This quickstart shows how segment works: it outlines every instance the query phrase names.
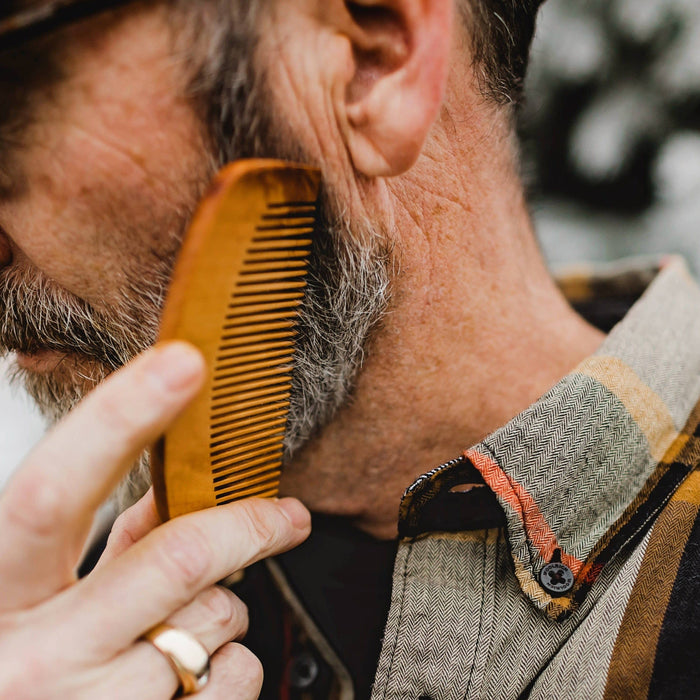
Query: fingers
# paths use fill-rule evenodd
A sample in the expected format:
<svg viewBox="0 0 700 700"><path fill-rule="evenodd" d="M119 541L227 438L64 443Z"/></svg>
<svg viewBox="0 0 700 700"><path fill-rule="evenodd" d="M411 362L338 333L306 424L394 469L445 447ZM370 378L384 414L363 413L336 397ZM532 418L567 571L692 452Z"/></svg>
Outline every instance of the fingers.
<svg viewBox="0 0 700 700"><path fill-rule="evenodd" d="M263 669L258 659L245 647L239 644L232 643L225 646L213 657L211 664L211 678L204 690L199 693L199 700L255 700L259 697L263 681Z"/></svg>
<svg viewBox="0 0 700 700"><path fill-rule="evenodd" d="M279 553L299 544L308 536L311 521L307 510L295 499L272 500L250 499L176 518L151 532L116 559L64 592L57 601L64 617L69 618L77 637L92 640L96 654L109 658L131 644L147 630L165 619L191 601L201 591L232 573L260 559Z"/></svg>
<svg viewBox="0 0 700 700"><path fill-rule="evenodd" d="M0 672L0 698L119 698L171 698L176 689L176 679L163 655L149 643L139 641L113 657L105 660L95 658L88 641L75 636L75 630L62 626L42 605L11 621L1 621L0 649L4 663ZM220 586L212 586L202 592L189 604L165 621L170 626L187 631L203 645L209 657L232 640L242 639L248 629L248 611L244 603L230 591ZM103 630L102 635L108 635L110 630ZM124 692L124 688L131 688L133 692ZM8 642L8 632L13 639Z"/></svg>
<svg viewBox="0 0 700 700"><path fill-rule="evenodd" d="M203 645L211 657L211 667L210 682L199 696L207 697L204 693L213 693L208 697L244 698L258 698L262 681L261 667L258 659L242 646L228 643L244 636L248 627L248 613L245 604L229 590L219 586L213 586L199 594L192 603L180 610L165 622L170 625L188 632ZM164 655L148 642L140 641L130 647L107 666L107 677L118 679L119 697L171 697L177 689L178 679Z"/></svg>
<svg viewBox="0 0 700 700"><path fill-rule="evenodd" d="M248 611L244 603L230 591L220 586L213 586L199 594L190 604L165 621L169 625L188 632L203 645L210 657L219 649L233 640L241 639L246 633L248 626ZM132 676L142 675L145 683L147 678L156 686L170 686L176 682L174 675L162 653L151 644L146 642L137 642L122 658L126 666L130 666L128 673ZM136 695L128 697L140 697Z"/></svg>
<svg viewBox="0 0 700 700"><path fill-rule="evenodd" d="M197 392L204 377L203 359L195 349L183 343L170 343L146 353L110 378L93 392L32 451L0 497L0 531L3 535L0 545L0 611L30 605L41 600L67 585L72 580L72 571L96 509L112 490L141 451L158 437Z"/></svg>
<svg viewBox="0 0 700 700"><path fill-rule="evenodd" d="M232 592L221 586L212 586L199 594L190 604L179 610L166 620L167 624L189 631L206 648L210 655L225 643L243 638L248 630L248 611L246 605Z"/></svg>
<svg viewBox="0 0 700 700"><path fill-rule="evenodd" d="M97 697L123 698L130 700L134 698L170 698L176 693L179 683L176 675L164 655L147 642L140 642L119 657L106 668L104 687L106 693ZM229 643L223 645L210 659L210 677L206 687L195 696L200 700L257 700L262 687L263 671L260 661L245 647L237 643Z"/></svg>
<svg viewBox="0 0 700 700"><path fill-rule="evenodd" d="M120 515L115 522L110 533L105 549L94 570L98 570L116 558L156 527L162 523L157 512L152 487L139 501Z"/></svg>

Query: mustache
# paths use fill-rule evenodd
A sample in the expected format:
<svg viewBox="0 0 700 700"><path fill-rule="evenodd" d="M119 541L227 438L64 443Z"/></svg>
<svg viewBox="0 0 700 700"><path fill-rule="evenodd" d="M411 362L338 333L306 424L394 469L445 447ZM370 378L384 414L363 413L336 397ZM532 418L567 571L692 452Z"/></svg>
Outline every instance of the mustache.
<svg viewBox="0 0 700 700"><path fill-rule="evenodd" d="M0 273L0 353L5 354L15 351L30 354L46 349L72 355L78 354L97 362L109 371L116 370L152 343L157 335L158 315L148 304L158 303L158 308L162 303L162 291L157 301L152 293L135 295L138 302L123 300L107 313L94 308L91 304L69 292L37 270L7 268Z"/></svg>

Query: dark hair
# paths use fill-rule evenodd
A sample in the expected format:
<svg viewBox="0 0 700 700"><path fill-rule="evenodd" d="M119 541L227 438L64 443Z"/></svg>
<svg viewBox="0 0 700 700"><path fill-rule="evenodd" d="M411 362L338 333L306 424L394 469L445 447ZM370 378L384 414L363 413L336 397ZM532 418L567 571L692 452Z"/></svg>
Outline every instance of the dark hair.
<svg viewBox="0 0 700 700"><path fill-rule="evenodd" d="M474 61L482 91L486 96L499 104L519 104L522 99L523 84L528 62L530 46L534 35L537 13L544 0L458 0L458 5L471 38Z"/></svg>

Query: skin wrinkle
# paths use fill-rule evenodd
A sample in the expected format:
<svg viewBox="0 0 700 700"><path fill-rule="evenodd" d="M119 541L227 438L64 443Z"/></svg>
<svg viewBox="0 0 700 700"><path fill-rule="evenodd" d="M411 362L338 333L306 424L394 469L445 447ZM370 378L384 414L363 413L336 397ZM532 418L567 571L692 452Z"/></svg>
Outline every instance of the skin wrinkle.
<svg viewBox="0 0 700 700"><path fill-rule="evenodd" d="M287 61L282 60L275 63L281 69L280 76L284 78L283 84L278 87L278 91L284 91L284 87L289 88L295 105L302 107L308 99L307 92L314 83L309 80L297 79L296 80ZM273 11L271 20L266 25L273 30L267 33L271 39L270 55L277 56L285 56L284 47L288 45L288 34L293 32L278 15ZM314 161L319 161L319 154L323 153L323 144L321 135L310 117L303 108L294 108L295 118L301 117L304 121L298 128L300 132L308 134L314 141L313 145L306 144L307 151L314 156ZM332 114L330 100L326 105L326 111ZM279 34L283 26L287 34ZM338 150L337 155L344 155Z"/></svg>
<svg viewBox="0 0 700 700"><path fill-rule="evenodd" d="M7 169L2 167L7 155L3 156L3 145L0 141L0 199L5 199L9 197L13 190L13 179L11 174Z"/></svg>
<svg viewBox="0 0 700 700"><path fill-rule="evenodd" d="M300 363L296 392L301 401L293 402L287 445L288 453L328 418L346 396L364 356L363 341L384 305L386 290L386 253L376 247L377 235L370 227L362 234L362 219L355 227L358 239L366 242L360 247L353 243L355 236L343 230L348 224L342 217L343 206L336 203L328 208L329 240L339 247L334 252L318 247L317 255L332 256L319 266L309 285L317 295L309 294L310 306L302 316L302 330L310 340L306 352L302 341L299 353ZM123 352L117 350L107 362L113 343L111 332L100 339L94 338L85 346L68 332L70 322L59 340L44 321L57 315L57 310L37 313L38 322L33 330L24 329L42 344L70 346L95 357L99 363L89 371L66 361L56 364L57 376L42 377L25 372L21 374L46 412L56 419L71 408L83 393L112 369L153 341L155 324L146 324L151 330L135 338L133 344ZM98 153L98 162L104 161L104 176L100 171L92 172L90 181L81 185L79 192L88 208L97 202L92 184L99 186L103 177L106 181L115 162L130 161L128 148L118 141L107 143L97 135L70 120L63 119L52 122L51 129L64 129L73 143L80 134L82 147ZM127 276L117 267L110 285L120 278L123 299L140 299L140 310L123 308L119 314L124 326L115 331L117 337L125 337L127 327L140 328L139 317L148 312L157 316L165 283L160 281L154 289L139 290L135 275ZM23 347L18 335L20 322L13 312L12 292L4 294L6 321L2 335L9 348ZM123 492L128 499L136 498L143 489L146 465L143 459L132 475L132 483L125 485ZM76 327L76 319L91 318L84 330L89 337L89 328L110 327L86 309L85 314L67 313ZM75 198L53 198L53 214L77 211ZM116 221L120 216L113 189L109 200L100 201L104 214L113 209L109 219ZM265 145L262 136L253 140L268 149L267 155L287 155L276 151L278 145ZM43 252L35 248L26 258L37 263L34 267L39 270ZM42 309L41 300L35 296L23 307ZM71 160L57 162L54 169L58 171ZM299 85L289 73L291 89ZM54 184L50 178L44 183L47 191ZM170 270L164 270L163 280L167 279ZM222 150L228 150L225 144L216 144ZM84 288L75 292L85 297ZM59 376L69 369L71 376ZM81 91L91 93L88 85ZM152 187L150 197L158 190ZM334 265L338 268L329 274Z"/></svg>
<svg viewBox="0 0 700 700"><path fill-rule="evenodd" d="M145 177L146 182L150 185L157 183L165 185L159 178L156 177L147 169L145 160L137 154L129 150L129 148L121 145L117 142L110 142L103 136L98 136L91 133L87 130L75 124L68 124L68 129L82 135L94 144L105 150L111 152L127 161L141 171ZM163 189L167 189L166 185Z"/></svg>
<svg viewBox="0 0 700 700"><path fill-rule="evenodd" d="M75 197L60 199L52 195L51 200L54 210L52 213L52 225L57 225L64 211L70 211L74 210L78 207L83 206L80 201L73 198ZM64 181L68 180L72 174L66 170L67 162L63 162L54 158L52 163L52 167L59 168L59 172L55 174L54 179ZM47 176L42 176L48 184L48 189L53 189L52 180ZM84 195L89 195L91 191L89 187L83 186L80 191ZM113 207L115 216L120 209L120 207ZM87 220L90 221L90 211L87 211ZM33 254L28 256L35 263ZM135 232L134 235L143 236L143 234ZM40 177L37 181L41 181Z"/></svg>
<svg viewBox="0 0 700 700"><path fill-rule="evenodd" d="M196 164L197 176L235 157L276 156L319 164L326 188L302 336L282 491L301 497L314 511L345 515L372 534L387 538L396 535L396 505L406 485L427 468L448 459L526 406L595 346L598 338L568 310L547 277L532 236L509 143L502 139L505 117L494 127L494 108L485 104L459 41L444 42L445 28L433 50L453 52L445 102L438 105L435 85L425 86L426 98L405 113L406 124L391 125L393 146L407 138L406 148L418 148L414 118L425 124L435 115L416 165L393 179L377 178L363 172L346 116L348 84L356 74L344 31L309 14L322 0L260 3L276 11L275 21L304 31L249 31L247 13L259 4L242 5L216 0L165 3L174 10L166 18L182 31L170 43L161 39L168 28L143 11L110 33L109 55L118 53L120 37L130 37L129 66L152 60L162 70L159 51L182 51L191 33L188 84L172 75L168 84L176 106L185 94L193 100L191 114L176 119L156 115L152 125L124 123L124 146L139 138L170 192L167 202L158 202L153 189L139 190L140 172L126 183L120 166L110 173L109 164L124 160L112 151L103 151L105 165L94 181L81 165L96 152L95 142L84 142L89 151L76 160L66 143L62 163L78 184L58 192L77 207L43 228L40 210L47 202L35 199L31 211L0 203L0 219L34 263L24 260L35 281L39 270L111 320L117 307L130 329L140 314L124 303L135 295L148 309L158 302L164 283L138 291L139 278L152 280L151 265L167 274L163 260L176 245L183 216L199 195L181 184ZM128 72L91 95L139 102L140 115L164 106L148 100L147 62L132 81ZM99 28L93 33L91 60L77 63L83 82L95 79L104 66ZM156 35L147 53L139 54L145 32ZM59 399L61 382L45 387L49 399ZM93 364L79 365L77 375L93 376ZM113 338L97 343L98 355L110 349ZM88 187L81 202L73 201L80 184ZM162 154L182 151L187 157L169 160ZM84 310L79 304L72 315L74 328ZM523 254L513 258L514 236ZM404 89L402 81L391 81L391 90ZM133 496L144 484L130 487ZM73 365L67 358L60 371Z"/></svg>
<svg viewBox="0 0 700 700"><path fill-rule="evenodd" d="M64 123L63 126L70 130L82 135L90 141L106 151L109 151L121 157L132 165L138 170L144 174L146 182L150 185L157 184L162 185L162 194L169 194L167 183L163 182L162 177L150 171L147 167L147 160L141 155L134 151L127 145L122 144L115 140L111 140L108 133L93 134L86 128L74 123ZM70 138L70 131L66 134L66 138ZM62 123L58 120L59 125Z"/></svg>
<svg viewBox="0 0 700 700"><path fill-rule="evenodd" d="M283 74L286 78L283 84L276 87L273 96L278 109L282 111L284 107L279 102L279 96L285 93L284 86L289 87L294 104L302 106L293 110L296 132L304 134L305 139L313 139L312 146L310 141L306 146L311 162L319 164L332 163L334 168L324 168L324 176L330 187L339 194L335 207L347 206L347 210L339 212L342 219L348 215L351 208L352 215L360 221L370 221L373 214L365 208L365 201L377 195L373 192L368 192L365 188L371 185L360 175L353 173L347 149L333 137L333 127L339 128L337 118L332 121L325 119L322 125L317 124L310 113L303 108L304 103L309 101L309 87L316 84L314 77L306 75L295 80L291 71L292 62L284 59L291 40L300 33L289 26L291 22L288 16L281 14L280 10L273 6L270 18L265 22L264 37L271 37L272 44L269 49L266 42L264 53L278 58L274 62L277 67L281 64ZM329 93L324 99L327 114L338 112ZM387 187L382 183L371 183L373 189ZM346 194L348 204L341 203L340 194ZM296 125L300 112L304 120L302 124ZM393 225L390 221L385 228L389 231L393 230ZM313 116L317 118L324 110L317 110ZM318 163L320 153L324 153L323 162ZM296 138L290 134L285 137L291 140ZM286 34L279 34L283 26ZM324 52L319 50L317 55L322 56Z"/></svg>

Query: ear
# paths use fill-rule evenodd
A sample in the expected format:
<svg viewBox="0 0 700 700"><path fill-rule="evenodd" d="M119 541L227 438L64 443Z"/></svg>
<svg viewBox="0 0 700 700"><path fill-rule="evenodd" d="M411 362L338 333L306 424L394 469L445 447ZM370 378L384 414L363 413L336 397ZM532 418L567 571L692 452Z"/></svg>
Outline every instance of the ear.
<svg viewBox="0 0 700 700"><path fill-rule="evenodd" d="M446 86L453 32L454 0L343 0L347 11L345 27L339 28L349 41L352 49L351 69L344 72L335 91L335 112L350 156L356 169L367 177L398 175L411 167L420 154L431 127L440 111Z"/></svg>

